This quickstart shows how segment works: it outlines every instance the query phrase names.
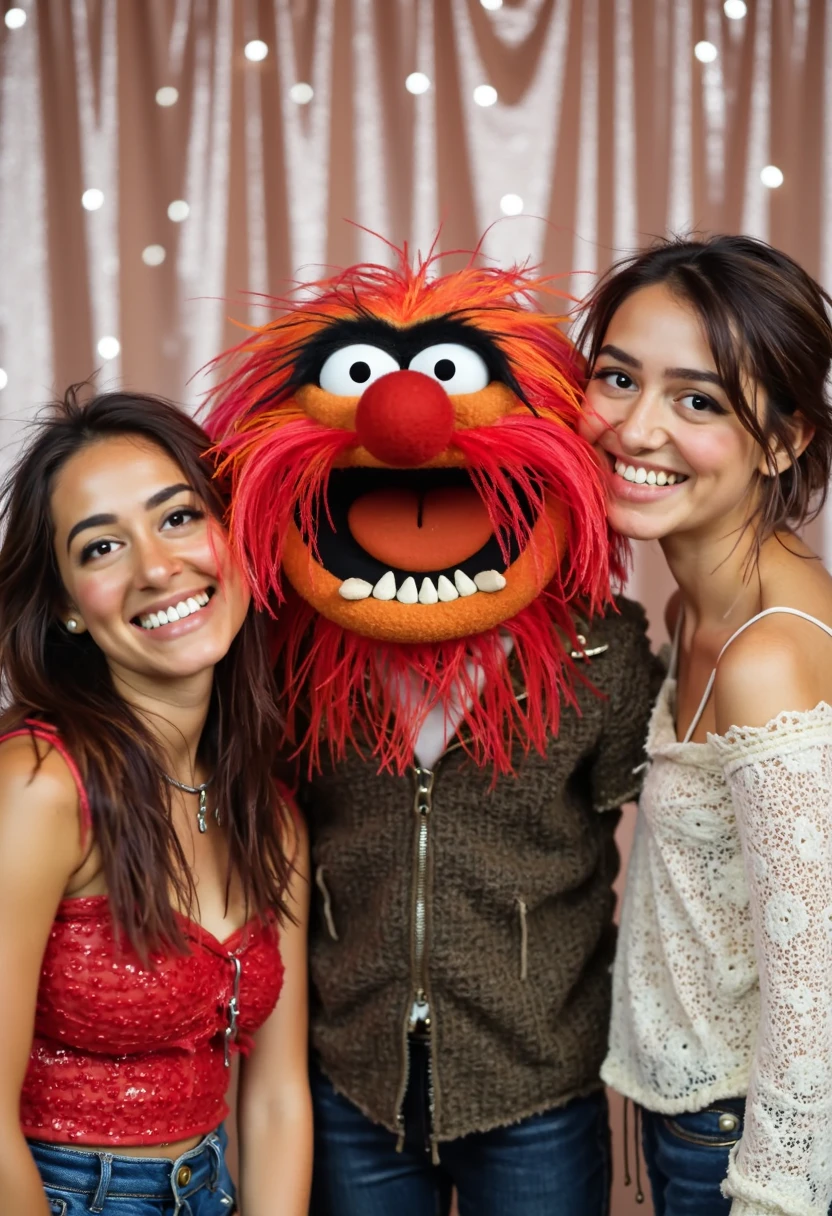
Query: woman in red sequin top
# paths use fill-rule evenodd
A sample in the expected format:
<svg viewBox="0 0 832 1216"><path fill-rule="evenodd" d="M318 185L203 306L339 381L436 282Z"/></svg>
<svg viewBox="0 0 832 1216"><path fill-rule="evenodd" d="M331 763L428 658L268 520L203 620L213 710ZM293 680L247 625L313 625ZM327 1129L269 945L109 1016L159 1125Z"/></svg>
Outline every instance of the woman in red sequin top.
<svg viewBox="0 0 832 1216"><path fill-rule="evenodd" d="M244 1055L234 1099L240 1149L240 1211L246 1216L298 1216L307 1212L312 1138L306 1059L306 933L308 890L306 835L273 777L277 720L263 620L254 613L243 575L231 555L222 522L226 505L202 429L172 405L146 396L106 393L82 404L72 390L37 430L6 487L0 555L0 677L10 699L0 721L0 974L4 976L2 1065L0 1079L0 1209L18 1216L99 1212L124 1216L221 1216L236 1211L223 1125L235 1057Z"/></svg>

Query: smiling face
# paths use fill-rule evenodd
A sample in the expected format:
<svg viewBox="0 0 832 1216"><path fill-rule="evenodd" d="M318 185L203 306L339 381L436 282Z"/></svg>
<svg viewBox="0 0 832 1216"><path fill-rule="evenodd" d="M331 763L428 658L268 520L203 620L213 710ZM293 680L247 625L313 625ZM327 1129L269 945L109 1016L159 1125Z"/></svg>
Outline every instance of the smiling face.
<svg viewBox="0 0 832 1216"><path fill-rule="evenodd" d="M207 511L176 462L161 447L138 436L124 435L92 442L69 458L55 477L51 501L55 553L66 596L64 620L72 616L102 650L115 677L135 683L135 677L151 682L184 679L209 670L226 654L245 617L250 598L241 573L231 559L225 533Z"/></svg>
<svg viewBox="0 0 832 1216"><path fill-rule="evenodd" d="M587 389L588 411L582 428L607 463L609 516L613 528L634 539L659 539L675 534L690 533L727 535L747 522L760 495L760 476L767 471L765 454L733 410L721 384L701 320L692 305L660 283L636 290L621 303L607 328ZM761 393L757 394L757 409L766 407ZM745 386L746 396L753 400L753 386Z"/></svg>

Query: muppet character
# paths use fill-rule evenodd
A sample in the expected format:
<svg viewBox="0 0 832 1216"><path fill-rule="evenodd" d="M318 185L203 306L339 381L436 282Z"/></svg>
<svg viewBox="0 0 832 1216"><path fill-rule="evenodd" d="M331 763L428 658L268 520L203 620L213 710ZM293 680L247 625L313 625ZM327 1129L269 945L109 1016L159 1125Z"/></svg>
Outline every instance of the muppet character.
<svg viewBox="0 0 832 1216"><path fill-rule="evenodd" d="M640 608L609 594L617 562L605 519L603 471L579 430L582 364L558 322L534 303L548 285L528 272L470 265L442 276L433 258L411 267L404 251L395 269L362 264L306 289L232 353L232 368L214 395L209 422L232 480L232 532L262 606L276 613L275 656L289 743L300 760L299 797L309 820L318 900L311 937L312 1037L317 1136L313 1212L440 1211L455 1183L463 1211L531 1214L515 1177L489 1181L488 1163L507 1153L564 1212L603 1212L606 1111L597 1072L606 1047L616 847L616 808L636 793L649 712L659 679ZM410 1208L427 1187L439 1206ZM575 1165L586 1150L593 1168Z"/></svg>

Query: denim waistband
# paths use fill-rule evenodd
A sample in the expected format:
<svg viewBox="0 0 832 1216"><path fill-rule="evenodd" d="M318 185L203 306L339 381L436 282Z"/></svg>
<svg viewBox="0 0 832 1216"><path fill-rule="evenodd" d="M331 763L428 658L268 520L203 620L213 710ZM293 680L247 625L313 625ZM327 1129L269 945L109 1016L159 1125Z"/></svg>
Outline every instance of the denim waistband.
<svg viewBox="0 0 832 1216"><path fill-rule="evenodd" d="M30 1140L29 1146L44 1185L88 1197L90 1212L101 1212L108 1197L173 1200L176 1213L185 1200L206 1185L213 1189L220 1178L227 1141L223 1125L208 1134L198 1144L175 1159L122 1155Z"/></svg>

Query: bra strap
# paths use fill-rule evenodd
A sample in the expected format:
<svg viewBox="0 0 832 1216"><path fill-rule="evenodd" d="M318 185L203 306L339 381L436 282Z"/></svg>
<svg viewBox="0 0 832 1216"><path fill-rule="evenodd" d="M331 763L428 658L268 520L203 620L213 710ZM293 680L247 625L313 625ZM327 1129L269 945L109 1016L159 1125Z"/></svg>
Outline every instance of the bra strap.
<svg viewBox="0 0 832 1216"><path fill-rule="evenodd" d="M765 617L775 614L784 614L796 616L816 625L832 638L832 627L828 626L816 618L799 610L787 607L776 606L764 610L752 617L737 629L729 638L720 650L716 663L709 677L704 693L697 710L688 728L683 743L689 742L701 719L714 685L718 664L726 650L736 638L752 625Z"/></svg>
<svg viewBox="0 0 832 1216"><path fill-rule="evenodd" d="M60 754L72 777L78 794L81 817L81 842L83 848L92 829L92 816L88 797L78 767L56 729L48 724L27 719L25 726L15 729L0 736L0 743L12 738L25 736L42 740L52 747Z"/></svg>

